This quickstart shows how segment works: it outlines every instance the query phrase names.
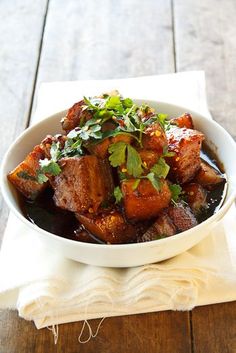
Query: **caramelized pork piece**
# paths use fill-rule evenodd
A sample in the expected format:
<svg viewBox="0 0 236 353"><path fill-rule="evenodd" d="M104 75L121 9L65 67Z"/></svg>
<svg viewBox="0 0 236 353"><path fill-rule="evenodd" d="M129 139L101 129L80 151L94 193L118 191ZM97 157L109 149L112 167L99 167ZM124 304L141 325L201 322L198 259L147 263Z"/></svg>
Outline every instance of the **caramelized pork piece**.
<svg viewBox="0 0 236 353"><path fill-rule="evenodd" d="M223 182L225 182L225 180L224 176L219 173L216 169L211 166L206 162L205 161L201 161L200 168L194 179L194 181L207 188L208 189L212 189L219 184Z"/></svg>
<svg viewBox="0 0 236 353"><path fill-rule="evenodd" d="M176 234L177 233L177 229L168 215L166 210L162 211L161 211L155 222L153 224L144 234L139 237L138 238L138 242L143 242L155 240L160 239L164 237L168 237Z"/></svg>
<svg viewBox="0 0 236 353"><path fill-rule="evenodd" d="M188 206L181 202L180 202L175 205L171 205L168 209L168 214L175 226L179 232L185 231L197 225L198 223L196 219L189 206Z"/></svg>
<svg viewBox="0 0 236 353"><path fill-rule="evenodd" d="M183 128L173 128L167 132L168 144L168 148L170 152L174 152L176 154L172 157L169 157L167 162L171 167L170 171L170 175L172 179L181 184L192 180L200 168L200 152L201 146L204 136L202 133L195 130Z"/></svg>
<svg viewBox="0 0 236 353"><path fill-rule="evenodd" d="M206 199L207 197L207 193L205 189L199 184L195 183L190 183L183 186L183 190L185 193L187 200L186 200L190 207L194 213L194 214L198 214L202 209L207 207L207 203Z"/></svg>
<svg viewBox="0 0 236 353"><path fill-rule="evenodd" d="M7 176L9 181L27 198L32 200L36 198L40 192L44 190L47 184L47 183L41 184L37 182L37 171L40 169L39 162L40 159L44 159L45 155L43 149L38 145L34 147L33 151L28 154L23 162L22 162L12 171Z"/></svg>
<svg viewBox="0 0 236 353"><path fill-rule="evenodd" d="M130 180L123 181L121 185L122 192L124 196L123 200L126 217L130 220L135 220L135 221L154 218L157 216L160 211L168 206L171 199L171 193L167 183L165 180L162 180L162 186L159 192L156 190L148 179L142 179L139 184L137 188L134 190L135 179L128 179Z"/></svg>
<svg viewBox="0 0 236 353"><path fill-rule="evenodd" d="M87 212L96 213L102 202L105 202L110 199L114 188L113 181L109 164L107 160L101 160L95 156L84 156L80 157L62 158L59 162L62 172L54 178L52 185L55 191L54 196L54 200L57 206L70 211L82 213Z"/></svg>
<svg viewBox="0 0 236 353"><path fill-rule="evenodd" d="M83 225L80 225L74 232L75 237L77 241L79 241L89 243L97 243L99 242L97 238L91 234L85 229Z"/></svg>
<svg viewBox="0 0 236 353"><path fill-rule="evenodd" d="M120 212L116 210L106 211L104 213L97 215L85 214L87 215L76 214L76 216L79 221L88 231L107 243L113 244L126 243L130 242L136 239L136 237L138 234L138 230L137 226L132 225L126 222L124 218Z"/></svg>
<svg viewBox="0 0 236 353"><path fill-rule="evenodd" d="M138 151L139 154L143 163L143 164L147 170L148 171L156 164L158 159L158 155L155 151L142 149Z"/></svg>
<svg viewBox="0 0 236 353"><path fill-rule="evenodd" d="M85 104L84 100L82 100L77 103L74 104L68 111L66 115L61 121L62 127L64 131L65 129L66 134L67 134L76 127L79 126L82 121L85 122L90 119L92 118L92 114L86 109L84 109L85 105Z"/></svg>
<svg viewBox="0 0 236 353"><path fill-rule="evenodd" d="M189 113L184 113L183 115L176 118L171 119L170 121L176 125L180 128L194 129L194 127L192 117Z"/></svg>
<svg viewBox="0 0 236 353"><path fill-rule="evenodd" d="M156 151L156 152L159 156L163 154L163 148L167 146L167 140L166 135L164 131L159 123L154 123L146 128L143 135L142 141L144 149Z"/></svg>

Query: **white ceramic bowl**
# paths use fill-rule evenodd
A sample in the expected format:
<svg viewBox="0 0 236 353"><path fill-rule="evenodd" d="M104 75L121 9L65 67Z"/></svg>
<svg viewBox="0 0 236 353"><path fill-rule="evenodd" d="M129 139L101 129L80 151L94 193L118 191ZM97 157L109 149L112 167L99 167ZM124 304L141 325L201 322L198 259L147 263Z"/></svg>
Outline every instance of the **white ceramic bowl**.
<svg viewBox="0 0 236 353"><path fill-rule="evenodd" d="M187 250L196 244L209 234L211 230L222 218L233 202L236 195L236 165L235 161L236 149L236 144L230 135L217 123L203 116L184 107L176 106L165 103L144 100L146 103L155 108L158 112L165 113L172 117L188 112L192 114L196 128L204 133L207 141L215 150L220 160L223 164L228 178L228 188L226 198L223 205L219 211L204 222L189 230L168 238L144 243L113 245L108 245L85 243L71 240L57 236L42 229L33 224L24 217L18 203L15 190L8 181L6 176L8 172L15 168L18 163L22 161L31 150L38 143L48 134L55 134L61 132L60 125L60 120L65 114L65 112L60 112L47 118L25 130L9 148L3 160L0 173L0 179L2 192L3 196L9 207L22 222L33 230L32 236L37 235L46 246L68 258L88 264L100 266L117 267L131 267L160 261L170 258ZM139 105L143 102L140 100L135 100Z"/></svg>

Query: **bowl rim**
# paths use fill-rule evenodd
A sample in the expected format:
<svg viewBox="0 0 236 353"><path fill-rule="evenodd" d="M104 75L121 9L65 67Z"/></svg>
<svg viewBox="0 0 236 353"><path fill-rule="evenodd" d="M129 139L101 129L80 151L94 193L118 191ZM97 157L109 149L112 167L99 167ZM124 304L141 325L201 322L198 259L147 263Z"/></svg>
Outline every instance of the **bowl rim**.
<svg viewBox="0 0 236 353"><path fill-rule="evenodd" d="M206 220L191 229L178 233L172 236L147 242L120 244L106 244L88 243L62 237L47 231L31 222L18 211L11 202L8 196L8 188L9 182L5 173L8 158L11 153L14 146L22 141L26 135L30 134L30 132L45 122L54 118L58 115L62 115L66 113L68 109L65 109L44 118L34 123L23 131L9 147L5 153L0 168L0 186L3 197L10 210L28 227L44 236L53 238L56 241L75 246L81 246L86 248L115 250L124 249L128 247L131 250L135 248L144 248L163 244L173 242L177 239L184 238L194 232L199 231L213 223L215 223L222 218L232 204L236 197L236 183L232 185L232 190L231 194L226 202L224 202L220 209L214 214ZM183 106L178 105L167 102L151 99L151 100L139 98L131 98L135 101L144 101L150 104L159 104L168 105L170 108L177 109L184 112L189 112L192 116L196 115L204 119L222 132L236 149L236 143L230 134L218 123L212 119L208 118L203 114Z"/></svg>

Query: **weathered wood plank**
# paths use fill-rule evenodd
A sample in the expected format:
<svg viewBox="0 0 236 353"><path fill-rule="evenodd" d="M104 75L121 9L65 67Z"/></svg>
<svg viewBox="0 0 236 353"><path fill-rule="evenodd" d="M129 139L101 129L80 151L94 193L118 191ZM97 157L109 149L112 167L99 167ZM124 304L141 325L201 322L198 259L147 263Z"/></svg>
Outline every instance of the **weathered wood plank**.
<svg viewBox="0 0 236 353"><path fill-rule="evenodd" d="M81 79L103 79L127 77L165 73L174 71L171 7L170 0L148 0L144 2L136 0L119 0L102 0L96 3L92 0L78 1L50 0L50 9L46 26L41 60L38 81L70 80Z"/></svg>
<svg viewBox="0 0 236 353"><path fill-rule="evenodd" d="M236 12L236 4L235 0L216 1L214 0L202 0L198 1L192 0L174 0L175 47L176 49L176 63L177 71L196 69L204 69L206 73L207 83L207 92L210 109L215 119L220 123L236 138L236 125L235 121L236 111L236 102L235 98L236 94L236 43L235 39L236 35L236 28L235 24Z"/></svg>
<svg viewBox="0 0 236 353"><path fill-rule="evenodd" d="M226 303L201 307L197 308L193 310L193 321L192 321L194 341L194 352L197 353L213 352L216 353L236 353L236 302L232 303Z"/></svg>
<svg viewBox="0 0 236 353"><path fill-rule="evenodd" d="M196 69L204 69L206 73L207 85L207 92L210 109L215 119L220 123L236 138L236 126L235 122L236 108L236 103L235 99L236 93L236 44L235 40L236 32L235 22L236 10L236 4L234 0L219 1L211 0L202 0L198 1L190 0L174 0L174 15L176 62L177 71ZM235 339L236 329L235 319L236 315L236 302L198 308L192 311L193 340L194 352L199 353L212 352L216 353L226 352L230 353L236 351L236 343Z"/></svg>
<svg viewBox="0 0 236 353"><path fill-rule="evenodd" d="M0 98L1 116L0 114L1 139L0 160L2 160L3 155L10 144L25 127L27 122L32 95L32 91L34 84L35 74L37 66L42 30L47 3L47 0L38 0L36 1L26 0L22 2L21 0L11 1L4 0L0 2L0 91L1 93ZM0 195L0 238L1 240L8 213L7 207L5 205Z"/></svg>
<svg viewBox="0 0 236 353"><path fill-rule="evenodd" d="M26 353L30 352L39 353L50 352L83 353L116 353L120 352L131 353L141 353L145 352L154 353L191 353L191 348L189 340L189 327L185 319L185 314L181 312L163 312L125 317L113 318L108 318L103 322L97 337L84 344L80 344L78 341L82 326L82 322L60 325L58 342L56 346L54 344L52 333L46 329L39 331L36 330L31 322L27 322L17 317L16 313L12 313L5 311L0 322L0 353L10 352L13 353L18 353L20 348L20 353ZM100 320L94 320L90 322L93 332L95 332ZM88 336L88 332L86 329L82 338L85 340Z"/></svg>

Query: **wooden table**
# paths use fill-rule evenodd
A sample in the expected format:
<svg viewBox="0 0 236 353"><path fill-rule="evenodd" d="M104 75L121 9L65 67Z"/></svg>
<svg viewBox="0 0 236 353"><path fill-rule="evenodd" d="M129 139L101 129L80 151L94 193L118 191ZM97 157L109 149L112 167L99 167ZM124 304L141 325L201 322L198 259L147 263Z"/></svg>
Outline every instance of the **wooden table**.
<svg viewBox="0 0 236 353"><path fill-rule="evenodd" d="M205 69L207 78L207 92L210 108L215 118L236 138L236 40L236 0L145 0L77 0L17 0L13 1L3 0L0 3L0 58L1 156L12 141L29 123L34 109L38 84L43 81L117 78L166 73L185 70ZM231 353L236 352L236 302L195 308L192 312L165 312L106 319L97 338L84 345L80 345L77 339L81 329L81 323L60 325L58 345L54 346L52 334L46 329L37 331L32 323L19 319L16 312L4 311L0 312L0 353L65 352L69 353L82 352L112 352L185 353ZM0 234L3 234L8 212L1 198L1 211Z"/></svg>

